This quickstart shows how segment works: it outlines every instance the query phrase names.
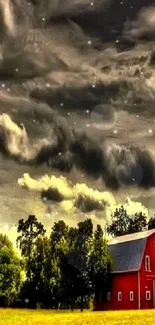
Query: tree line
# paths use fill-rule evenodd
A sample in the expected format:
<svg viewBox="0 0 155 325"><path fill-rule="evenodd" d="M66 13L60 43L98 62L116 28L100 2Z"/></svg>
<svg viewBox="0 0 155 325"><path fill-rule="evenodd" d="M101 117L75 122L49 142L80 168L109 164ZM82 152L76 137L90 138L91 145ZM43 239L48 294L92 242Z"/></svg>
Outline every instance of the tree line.
<svg viewBox="0 0 155 325"><path fill-rule="evenodd" d="M98 301L100 291L105 296L110 289L111 283L111 271L113 267L113 262L108 250L107 242L103 235L103 229L99 224L94 230L91 218L78 223L77 227L70 227L62 220L54 223L49 236L48 236L42 223L37 220L36 216L31 215L26 220L20 219L17 227L18 236L16 241L21 253L21 257L18 256L7 236L0 234L0 307L12 306L13 307L69 309L80 308L82 310L93 306L93 300ZM146 216L142 213L135 214L134 217L129 216L122 205L112 216L112 223L106 229L107 233L113 236L118 236L155 228L155 218L151 218L148 223Z"/></svg>
<svg viewBox="0 0 155 325"><path fill-rule="evenodd" d="M91 218L78 223L77 227L70 227L66 225L64 221L55 222L51 230L50 236L47 236L44 227L37 219L35 215L30 215L27 220L19 219L17 230L18 231L17 244L21 252L21 258L17 257L9 240L6 236L0 235L0 306L9 306L35 308L56 308L69 309L80 308L82 310L89 307L94 298L98 300L99 289L104 291L108 290L111 266L112 268L112 261L107 248L107 244L103 236L103 231L100 225L94 230ZM25 279L21 279L21 271L25 271Z"/></svg>
<svg viewBox="0 0 155 325"><path fill-rule="evenodd" d="M150 218L148 221L147 218L145 214L141 212L137 213L133 215L129 215L125 209L124 206L119 207L121 208L117 208L112 216L112 222L111 224L107 226L107 233L115 237L133 233L140 232L153 229L155 228L155 216Z"/></svg>

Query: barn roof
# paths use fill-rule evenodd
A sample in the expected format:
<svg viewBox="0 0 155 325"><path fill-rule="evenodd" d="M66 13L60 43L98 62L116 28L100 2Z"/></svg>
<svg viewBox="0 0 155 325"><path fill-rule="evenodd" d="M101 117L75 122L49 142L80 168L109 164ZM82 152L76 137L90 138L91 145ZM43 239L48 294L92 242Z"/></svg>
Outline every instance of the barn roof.
<svg viewBox="0 0 155 325"><path fill-rule="evenodd" d="M148 237L155 233L155 229L151 230L132 234L118 237L115 238L110 241L108 246L114 262L114 268L113 273L123 273L131 271L137 271L140 269L144 253L147 240Z"/></svg>

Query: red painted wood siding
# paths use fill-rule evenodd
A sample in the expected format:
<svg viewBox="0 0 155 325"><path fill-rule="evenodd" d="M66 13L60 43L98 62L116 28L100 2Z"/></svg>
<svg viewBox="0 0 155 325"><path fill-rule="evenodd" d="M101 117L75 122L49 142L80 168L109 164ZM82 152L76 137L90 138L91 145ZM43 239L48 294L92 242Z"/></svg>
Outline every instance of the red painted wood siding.
<svg viewBox="0 0 155 325"><path fill-rule="evenodd" d="M155 233L148 238L144 254L141 268L140 275L140 287L141 295L140 293L141 299L140 298L141 309L145 309L154 308L154 297L155 293L153 289L153 281L155 281ZM150 256L150 272L146 272L145 269L145 258L146 256ZM146 290L152 291L151 292L151 299L150 301L146 301Z"/></svg>
<svg viewBox="0 0 155 325"><path fill-rule="evenodd" d="M111 300L110 302L106 301L106 302L97 303L96 306L97 310L110 310L137 309L138 307L138 273L136 272L131 272L133 273L119 274L115 274L113 277L111 295ZM133 291L134 295L134 300L130 302L130 291ZM118 301L118 292L122 292L122 301Z"/></svg>

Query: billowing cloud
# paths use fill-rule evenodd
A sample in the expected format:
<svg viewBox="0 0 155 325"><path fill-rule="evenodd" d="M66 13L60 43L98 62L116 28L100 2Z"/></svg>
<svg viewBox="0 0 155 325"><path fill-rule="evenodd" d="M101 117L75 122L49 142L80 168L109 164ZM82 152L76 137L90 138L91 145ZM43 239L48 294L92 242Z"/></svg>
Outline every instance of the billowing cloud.
<svg viewBox="0 0 155 325"><path fill-rule="evenodd" d="M148 210L143 204L139 202L135 202L128 197L126 200L126 201L123 205L125 209L130 216L134 218L134 216L137 212L138 213L142 212L147 217L147 221L149 219Z"/></svg>
<svg viewBox="0 0 155 325"><path fill-rule="evenodd" d="M55 120L55 126L51 125L53 137L43 138L31 141L27 134L24 124L20 127L12 121L8 115L4 114L0 116L1 142L1 151L10 157L15 158L20 162L30 163L34 165L45 163L51 168L55 168L61 171L70 172L74 167L85 172L88 175L92 176L96 179L101 177L107 188L115 189L116 190L122 187L127 187L136 186L144 188L155 187L155 164L154 159L150 153L144 148L144 149L134 146L128 148L124 146L116 145L109 146L105 143L101 143L101 145L83 133L76 132L69 127L63 118ZM53 194L49 192L49 196Z"/></svg>
<svg viewBox="0 0 155 325"><path fill-rule="evenodd" d="M111 218L115 209L123 205L127 212L131 217L134 217L135 213L139 213L141 212L145 214L148 219L149 217L147 208L143 206L140 202L136 202L132 200L128 197L125 202L123 202L120 204L116 203L114 196L109 192L104 192L98 191L88 187L86 184L78 184L78 183L74 185L65 178L61 176L60 177L50 176L46 175L36 180L31 177L27 174L24 174L22 178L18 179L18 185L31 191L39 192L41 196L46 205L46 200L52 201L54 205L56 203L62 211L69 212L71 215L76 212L80 211L87 214L88 217L93 217L94 222L102 222L104 226L106 222L110 223L112 219Z"/></svg>
<svg viewBox="0 0 155 325"><path fill-rule="evenodd" d="M11 156L19 159L19 161L28 161L34 160L34 159L40 150L43 146L47 146L50 142L46 139L38 140L37 142L32 144L29 139L26 132L24 125L21 125L21 127L17 126L11 119L8 115L4 114L3 113L0 117L0 135L1 149L3 152L8 154L8 156L12 155Z"/></svg>
<svg viewBox="0 0 155 325"><path fill-rule="evenodd" d="M152 6L148 7L142 8L138 14L138 15L137 19L130 24L130 28L128 29L128 33L134 38L148 37L149 38L150 36L155 37L154 26L155 28L155 6Z"/></svg>
<svg viewBox="0 0 155 325"><path fill-rule="evenodd" d="M89 187L85 184L78 184L74 185L70 182L64 177L60 176L60 177L46 175L41 178L37 180L33 179L28 174L24 174L22 178L18 179L19 186L24 187L32 191L35 191L40 193L43 200L47 199L56 202L61 202L60 206L66 210L70 210L74 207L84 212L98 211L104 211L107 207L107 209L111 209L115 204L115 200L112 194L108 192L100 192Z"/></svg>

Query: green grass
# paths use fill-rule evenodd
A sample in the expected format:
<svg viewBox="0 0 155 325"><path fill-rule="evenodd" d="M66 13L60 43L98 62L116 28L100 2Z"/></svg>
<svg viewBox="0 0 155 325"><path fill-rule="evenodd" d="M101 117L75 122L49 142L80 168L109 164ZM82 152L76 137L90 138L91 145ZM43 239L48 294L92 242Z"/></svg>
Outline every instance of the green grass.
<svg viewBox="0 0 155 325"><path fill-rule="evenodd" d="M88 312L86 311L82 313L78 311L70 312L60 312L37 310L30 311L28 310L6 309L0 309L0 325L11 325L9 324L16 325L74 325L155 325L155 310L135 311L128 311L106 312Z"/></svg>

